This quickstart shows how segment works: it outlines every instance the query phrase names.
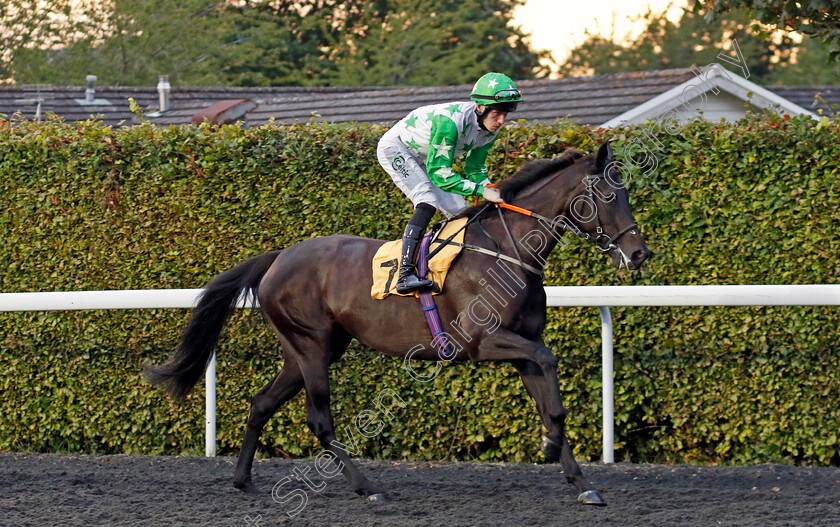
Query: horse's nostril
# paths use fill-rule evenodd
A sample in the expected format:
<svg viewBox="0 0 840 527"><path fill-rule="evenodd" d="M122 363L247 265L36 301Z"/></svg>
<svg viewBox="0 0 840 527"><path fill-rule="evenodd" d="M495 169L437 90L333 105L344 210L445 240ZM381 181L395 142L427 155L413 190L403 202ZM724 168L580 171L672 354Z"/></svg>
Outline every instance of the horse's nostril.
<svg viewBox="0 0 840 527"><path fill-rule="evenodd" d="M649 251L641 250L637 250L639 251L634 252L632 256L632 260L637 263L640 263L647 259L649 255Z"/></svg>

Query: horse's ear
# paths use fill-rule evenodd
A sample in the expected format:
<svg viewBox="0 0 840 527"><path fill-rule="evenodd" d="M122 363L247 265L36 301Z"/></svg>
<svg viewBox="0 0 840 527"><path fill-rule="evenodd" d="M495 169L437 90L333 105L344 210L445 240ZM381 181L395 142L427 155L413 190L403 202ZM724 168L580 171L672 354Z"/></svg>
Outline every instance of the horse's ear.
<svg viewBox="0 0 840 527"><path fill-rule="evenodd" d="M614 155L609 141L602 144L599 149L597 153L596 162L596 173L603 173L605 168L610 164L614 162Z"/></svg>

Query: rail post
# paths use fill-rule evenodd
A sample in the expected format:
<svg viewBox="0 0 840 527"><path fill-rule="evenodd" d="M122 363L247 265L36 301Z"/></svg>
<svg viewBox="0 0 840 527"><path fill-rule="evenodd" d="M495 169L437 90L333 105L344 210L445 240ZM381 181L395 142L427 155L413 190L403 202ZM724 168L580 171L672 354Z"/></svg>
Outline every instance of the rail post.
<svg viewBox="0 0 840 527"><path fill-rule="evenodd" d="M205 432L205 449L206 457L215 457L216 451L216 355L214 351L205 373Z"/></svg>
<svg viewBox="0 0 840 527"><path fill-rule="evenodd" d="M601 318L602 348L602 433L603 440L602 449L602 463L614 463L614 373L612 321L609 306L598 306Z"/></svg>

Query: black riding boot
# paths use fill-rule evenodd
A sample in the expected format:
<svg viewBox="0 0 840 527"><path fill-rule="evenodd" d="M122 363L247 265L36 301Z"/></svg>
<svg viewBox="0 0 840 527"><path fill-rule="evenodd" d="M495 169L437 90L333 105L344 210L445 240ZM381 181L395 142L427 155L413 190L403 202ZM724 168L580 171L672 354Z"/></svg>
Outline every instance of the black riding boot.
<svg viewBox="0 0 840 527"><path fill-rule="evenodd" d="M433 283L432 281L418 276L414 261L418 246L423 233L423 228L412 224L408 224L403 237L399 276L396 288L397 293L404 294L431 287Z"/></svg>

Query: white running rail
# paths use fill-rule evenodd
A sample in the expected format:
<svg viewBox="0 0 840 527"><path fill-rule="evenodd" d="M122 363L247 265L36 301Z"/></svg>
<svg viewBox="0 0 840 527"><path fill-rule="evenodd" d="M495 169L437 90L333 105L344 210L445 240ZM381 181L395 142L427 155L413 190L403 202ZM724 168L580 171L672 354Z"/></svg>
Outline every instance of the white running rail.
<svg viewBox="0 0 840 527"><path fill-rule="evenodd" d="M602 324L603 445L603 463L614 463L613 352L610 306L817 306L840 305L840 285L757 285L635 286L546 286L547 305L554 307L589 306L599 308ZM0 312L74 310L193 308L202 289L168 289L160 290L0 293ZM206 456L215 456L216 444L216 411L215 354L205 375L206 405ZM238 307L251 306L243 300Z"/></svg>

